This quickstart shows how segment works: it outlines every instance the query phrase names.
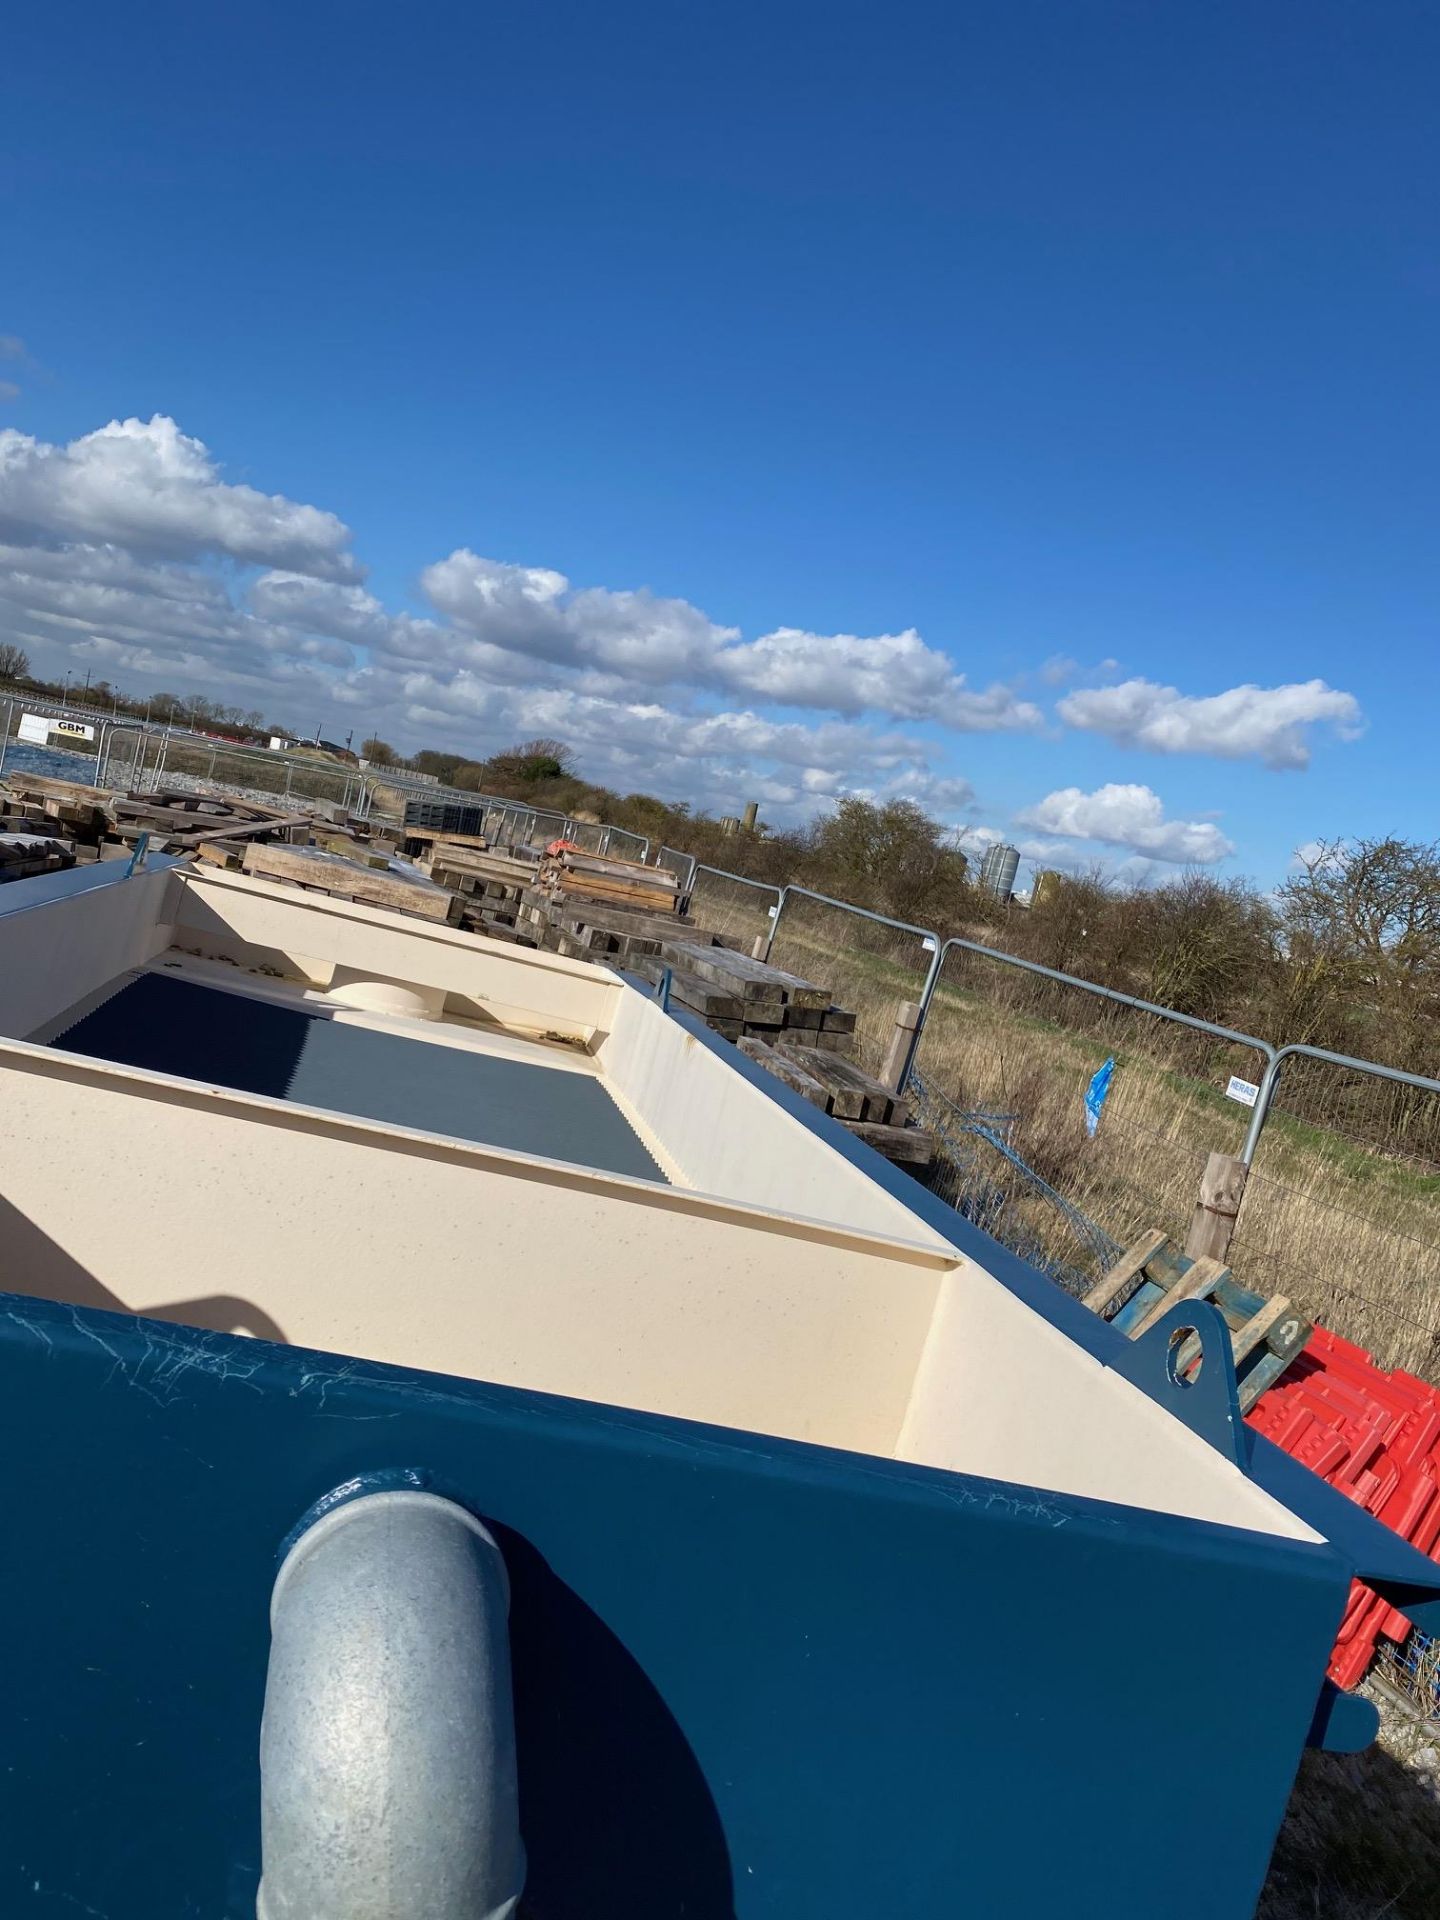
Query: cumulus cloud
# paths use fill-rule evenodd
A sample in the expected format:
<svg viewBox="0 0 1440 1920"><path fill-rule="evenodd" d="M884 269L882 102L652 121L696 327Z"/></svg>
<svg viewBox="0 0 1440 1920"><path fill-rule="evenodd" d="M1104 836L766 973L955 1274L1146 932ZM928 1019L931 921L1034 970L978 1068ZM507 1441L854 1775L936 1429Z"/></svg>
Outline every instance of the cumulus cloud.
<svg viewBox="0 0 1440 1920"><path fill-rule="evenodd" d="M958 731L1026 730L1043 724L1040 710L1003 686L973 691L948 657L911 630L874 636L823 635L784 626L748 643L683 599L593 587L574 591L566 576L551 569L500 562L461 548L423 571L420 586L433 606L454 624L451 656L464 662L467 645L512 652L556 665L588 668L609 677L614 685L676 685L854 717L870 712L911 720L929 720Z"/></svg>
<svg viewBox="0 0 1440 1920"><path fill-rule="evenodd" d="M1076 690L1060 700L1056 711L1069 727L1101 733L1121 745L1145 747L1162 753L1204 753L1227 759L1256 758L1276 770L1305 769L1310 761L1309 729L1319 724L1332 725L1343 739L1356 736L1364 720L1356 697L1318 679L1268 688L1247 684L1208 697L1183 696L1177 689L1136 678L1108 688Z"/></svg>
<svg viewBox="0 0 1440 1920"><path fill-rule="evenodd" d="M1149 786L1111 783L1088 794L1076 786L1057 790L1017 816L1017 824L1047 835L1093 841L1172 863L1214 864L1234 851L1233 843L1210 821L1166 819L1161 799Z"/></svg>
<svg viewBox="0 0 1440 1920"><path fill-rule="evenodd" d="M615 592L597 587L573 593L565 576L550 569L502 563L461 548L423 571L420 584L430 602L456 625L455 650L462 650L466 639L556 665L589 665L649 685L700 679L713 654L735 631L717 627L687 601L658 597L643 590Z"/></svg>
<svg viewBox="0 0 1440 1920"><path fill-rule="evenodd" d="M714 657L709 676L715 684L780 703L824 708L847 715L879 710L909 719L931 719L958 731L993 731L1037 728L1044 719L1039 709L1002 685L973 692L948 656L926 644L914 629L879 636L821 635L786 626L749 643L727 645Z"/></svg>
<svg viewBox="0 0 1440 1920"><path fill-rule="evenodd" d="M73 541L115 544L134 552L176 561L215 556L332 579L354 579L359 571L349 549L350 531L330 512L221 480L216 464L202 442L182 433L173 420L157 414L150 421L120 420L60 447L10 429L0 431L0 538L42 544Z"/></svg>
<svg viewBox="0 0 1440 1920"><path fill-rule="evenodd" d="M949 657L912 630L866 636L777 627L752 641L686 600L641 589L575 585L555 568L496 560L467 545L422 569L417 610L388 606L365 585L344 521L324 509L227 480L213 453L166 417L118 421L63 445L0 431L0 639L19 641L45 672L80 663L128 688L198 690L265 711L280 724L314 724L317 714L383 731L403 748L446 743L479 757L521 735L558 734L576 745L589 776L624 789L653 788L728 812L757 797L772 818L803 814L846 792L912 798L949 820L973 808L974 791L964 776L932 764L934 731L1012 731L1040 725L1040 710L1004 685L974 689Z"/></svg>

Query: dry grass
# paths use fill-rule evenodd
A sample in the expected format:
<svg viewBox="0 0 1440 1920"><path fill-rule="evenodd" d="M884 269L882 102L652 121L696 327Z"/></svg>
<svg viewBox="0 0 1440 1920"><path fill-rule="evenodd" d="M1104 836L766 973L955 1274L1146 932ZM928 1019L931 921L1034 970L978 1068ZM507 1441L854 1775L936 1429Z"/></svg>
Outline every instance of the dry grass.
<svg viewBox="0 0 1440 1920"><path fill-rule="evenodd" d="M1248 1115L1222 1091L1231 1072L1254 1078L1257 1057L1147 1018L1108 1014L1075 990L1057 989L1037 1011L1028 982L1013 983L987 962L945 973L918 1061L925 1081L964 1107L1013 1114L1013 1143L1034 1169L1123 1245L1156 1226L1184 1239L1208 1153L1238 1151ZM1285 1291L1302 1311L1373 1352L1378 1362L1440 1383L1440 1178L1431 1166L1292 1112L1276 1111L1262 1141L1230 1256L1237 1278L1260 1294ZM794 918L789 907L775 959L823 981L857 1014L860 1057L873 1068L883 1055L899 1000L918 996L926 955L872 936L847 916L820 911ZM1013 1245L1032 1237L1060 1264L1084 1265L1086 1254L1059 1212L1009 1178L997 1157L990 1171L1002 1203L994 1230ZM1100 1131L1093 1141L1084 1132L1082 1094L1092 1074L1112 1054L1118 1063ZM1369 1126L1362 1093L1346 1088L1346 1124L1383 1140L1383 1109ZM1288 1094L1304 1111L1322 1110L1327 1089L1298 1082Z"/></svg>
<svg viewBox="0 0 1440 1920"><path fill-rule="evenodd" d="M1423 1920L1433 1920L1440 1911L1440 1759L1434 1722L1426 1729L1383 1703L1380 1742L1363 1754L1343 1756L1314 1752L1305 1754L1274 1854L1256 1920Z"/></svg>

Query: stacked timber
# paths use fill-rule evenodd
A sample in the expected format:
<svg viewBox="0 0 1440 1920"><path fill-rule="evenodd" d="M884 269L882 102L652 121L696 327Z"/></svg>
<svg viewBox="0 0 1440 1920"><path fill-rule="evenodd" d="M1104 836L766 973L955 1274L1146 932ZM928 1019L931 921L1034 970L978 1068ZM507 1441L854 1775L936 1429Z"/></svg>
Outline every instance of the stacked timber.
<svg viewBox="0 0 1440 1920"><path fill-rule="evenodd" d="M555 897L537 888L523 892L517 911L517 924L531 936L535 945L570 957L605 963L615 961L631 967L660 954L662 942L674 935L676 917L562 895ZM692 929L690 937L705 940L712 937Z"/></svg>
<svg viewBox="0 0 1440 1920"><path fill-rule="evenodd" d="M346 856L309 847L251 843L243 851L243 870L248 874L287 883L344 900L398 911L428 920L458 925L463 915L463 897L401 867L369 868Z"/></svg>
<svg viewBox="0 0 1440 1920"><path fill-rule="evenodd" d="M850 1061L826 1049L807 1046L795 1035L785 1035L774 1045L746 1036L738 1043L747 1056L814 1105L841 1121L852 1133L886 1157L916 1172L930 1168L936 1155L935 1137L916 1124L910 1102Z"/></svg>
<svg viewBox="0 0 1440 1920"><path fill-rule="evenodd" d="M102 790L61 780L21 774L7 775L0 785L0 830L7 832L40 832L73 847L95 847L111 825L107 796Z"/></svg>
<svg viewBox="0 0 1440 1920"><path fill-rule="evenodd" d="M263 805L258 803L184 791L162 791L155 793L136 793L110 798L107 803L110 822L105 839L130 847L144 834L155 851L178 854L193 852L215 839L239 841L261 838L307 839L315 817L312 812Z"/></svg>
<svg viewBox="0 0 1440 1920"><path fill-rule="evenodd" d="M77 858L127 858L143 834L156 852L186 853L218 838L241 840L264 837L308 837L316 813L182 791L120 794L69 781L16 773L0 781L0 831L46 831L73 845Z"/></svg>
<svg viewBox="0 0 1440 1920"><path fill-rule="evenodd" d="M801 1035L808 1046L841 1054L851 1050L857 1016L833 1003L829 988L742 953L686 936L661 941L661 960L672 969L670 997L699 1014L728 1037L775 1042L784 1034ZM717 995L734 1004L731 1013L718 1013Z"/></svg>
<svg viewBox="0 0 1440 1920"><path fill-rule="evenodd" d="M72 867L76 864L76 852L73 843L55 837L44 831L0 831L0 884Z"/></svg>
<svg viewBox="0 0 1440 1920"><path fill-rule="evenodd" d="M481 836L443 835L430 836L416 864L437 885L448 889L462 899L461 923L477 932L501 939L514 940L518 905L523 895L535 885L539 862L488 847ZM415 836L406 834L407 844Z"/></svg>
<svg viewBox="0 0 1440 1920"><path fill-rule="evenodd" d="M677 875L664 868L588 853L563 842L553 842L540 866L537 886L554 900L607 904L657 914L677 914L682 903Z"/></svg>

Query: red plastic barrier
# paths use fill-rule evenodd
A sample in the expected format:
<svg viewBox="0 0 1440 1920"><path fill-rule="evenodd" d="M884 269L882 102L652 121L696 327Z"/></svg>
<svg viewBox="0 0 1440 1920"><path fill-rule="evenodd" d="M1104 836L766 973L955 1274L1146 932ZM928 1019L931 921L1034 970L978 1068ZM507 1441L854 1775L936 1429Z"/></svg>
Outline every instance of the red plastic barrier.
<svg viewBox="0 0 1440 1920"><path fill-rule="evenodd" d="M1440 1390L1400 1369L1389 1373L1377 1367L1368 1353L1318 1325L1305 1349L1248 1414L1248 1423L1433 1558L1440 1539ZM1358 1580L1352 1588L1329 1669L1330 1678L1343 1689L1355 1687L1368 1671L1380 1637L1402 1642L1411 1629L1408 1619Z"/></svg>

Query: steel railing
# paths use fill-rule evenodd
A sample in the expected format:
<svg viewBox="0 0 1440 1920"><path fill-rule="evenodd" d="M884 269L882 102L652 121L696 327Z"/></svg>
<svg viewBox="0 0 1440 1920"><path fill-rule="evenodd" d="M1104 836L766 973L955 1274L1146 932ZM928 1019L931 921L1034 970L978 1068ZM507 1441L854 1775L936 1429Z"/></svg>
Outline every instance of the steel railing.
<svg viewBox="0 0 1440 1920"><path fill-rule="evenodd" d="M1260 1084L1241 1157L1249 1166L1272 1109L1283 1066L1288 1059L1310 1059L1375 1078L1412 1087L1419 1091L1440 1094L1440 1081L1415 1073L1300 1043L1291 1043L1273 1051Z"/></svg>
<svg viewBox="0 0 1440 1920"><path fill-rule="evenodd" d="M664 866L676 874L683 892L688 893L692 890L699 863L696 856L678 851L663 844L656 849L656 864Z"/></svg>
<svg viewBox="0 0 1440 1920"><path fill-rule="evenodd" d="M898 1082L902 1092L912 1075L934 997L939 987L946 958L951 951L963 951L1031 975L1039 976L1135 1011L1151 1015L1258 1052L1266 1063L1266 1076L1270 1076L1278 1051L1267 1041L1214 1022L1167 1008L1118 989L1110 988L959 936L944 939L934 930L849 904L800 886L784 887L770 927L764 955L768 959L782 923L786 904L794 895L921 938L930 959Z"/></svg>

